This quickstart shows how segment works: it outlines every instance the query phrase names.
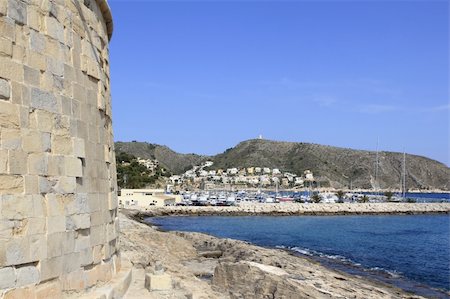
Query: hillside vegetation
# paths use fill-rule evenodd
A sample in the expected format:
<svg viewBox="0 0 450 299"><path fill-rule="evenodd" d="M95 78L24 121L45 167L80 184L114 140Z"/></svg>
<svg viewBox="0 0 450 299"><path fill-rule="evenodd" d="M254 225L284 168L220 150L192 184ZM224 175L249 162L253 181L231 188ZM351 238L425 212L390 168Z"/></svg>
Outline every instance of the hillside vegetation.
<svg viewBox="0 0 450 299"><path fill-rule="evenodd" d="M157 159L173 173L181 173L194 165L198 165L207 159L214 162L213 169L236 167L246 167L257 166L275 168L285 171L301 174L307 169L312 170L320 186L330 186L338 188L350 187L367 189L376 187L375 172L375 152L350 149L306 143L282 142L256 139L242 142L220 154L208 157L192 154L179 154L166 147L153 144L134 142L129 143L120 142L116 143L116 151L123 151L140 157ZM424 157L407 154L406 159L406 179L408 188L433 189L450 190L450 168L440 162ZM379 152L379 158L378 183L380 188L399 188L401 179L403 154L392 152Z"/></svg>

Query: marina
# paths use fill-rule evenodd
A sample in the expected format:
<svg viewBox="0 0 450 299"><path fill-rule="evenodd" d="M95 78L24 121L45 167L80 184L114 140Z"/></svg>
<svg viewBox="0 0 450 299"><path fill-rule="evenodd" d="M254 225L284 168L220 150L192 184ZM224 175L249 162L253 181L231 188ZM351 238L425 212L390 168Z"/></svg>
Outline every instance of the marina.
<svg viewBox="0 0 450 299"><path fill-rule="evenodd" d="M417 203L450 202L450 193L409 193L405 192L402 194L390 192L383 193L366 191L364 192L350 192L336 191L338 192L325 191L321 192L308 190L299 192L291 191L272 191L268 190L264 191L259 190L255 191L229 191L219 190L217 191L208 191L186 192L182 193L182 201L175 204L182 206L233 206L248 202L266 203L270 204L277 203L281 204L286 203L312 203L375 203L392 202Z"/></svg>

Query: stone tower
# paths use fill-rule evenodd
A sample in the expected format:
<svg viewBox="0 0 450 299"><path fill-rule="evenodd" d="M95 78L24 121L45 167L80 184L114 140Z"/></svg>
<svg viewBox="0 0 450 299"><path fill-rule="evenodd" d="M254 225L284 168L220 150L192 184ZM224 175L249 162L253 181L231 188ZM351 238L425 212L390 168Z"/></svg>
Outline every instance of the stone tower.
<svg viewBox="0 0 450 299"><path fill-rule="evenodd" d="M112 32L112 18L106 0L0 0L0 298L58 298L83 292L107 283L120 272L120 259L117 247L118 233L116 172L112 132L108 45Z"/></svg>

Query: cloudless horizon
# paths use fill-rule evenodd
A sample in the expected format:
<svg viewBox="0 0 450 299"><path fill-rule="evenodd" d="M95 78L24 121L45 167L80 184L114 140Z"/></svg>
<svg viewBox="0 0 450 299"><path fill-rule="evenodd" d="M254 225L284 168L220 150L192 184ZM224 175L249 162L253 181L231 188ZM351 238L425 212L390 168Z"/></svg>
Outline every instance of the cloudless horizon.
<svg viewBox="0 0 450 299"><path fill-rule="evenodd" d="M214 155L242 141L263 135L264 139L312 143L375 151L378 137L380 150L402 152L425 156L450 165L449 130L449 1L251 1L135 1L109 0L114 20L114 31L110 45L114 135L116 141L142 141L166 145L178 152Z"/></svg>

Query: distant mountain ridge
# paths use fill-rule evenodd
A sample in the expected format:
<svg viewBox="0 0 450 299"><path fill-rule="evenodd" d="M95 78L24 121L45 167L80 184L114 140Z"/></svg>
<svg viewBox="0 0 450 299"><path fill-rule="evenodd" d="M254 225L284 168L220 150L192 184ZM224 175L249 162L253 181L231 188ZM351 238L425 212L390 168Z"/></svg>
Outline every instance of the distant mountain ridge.
<svg viewBox="0 0 450 299"><path fill-rule="evenodd" d="M307 143L287 142L254 139L244 141L220 154L213 156L204 156L193 154L183 154L177 153L165 146L141 142L116 142L116 152L124 152L144 158L156 159L173 173L181 173L195 165L199 165L203 161L210 160L214 162L213 168L248 167L255 166L274 168L295 173L301 175L305 169L311 170L322 187L329 186L337 188L363 188L368 189L376 187L377 183L374 176L376 152L371 151L357 150ZM407 187L411 189L422 188L450 190L450 168L442 163L425 157L406 154L406 175ZM403 153L381 151L379 155L378 184L380 188L399 188L402 171Z"/></svg>

